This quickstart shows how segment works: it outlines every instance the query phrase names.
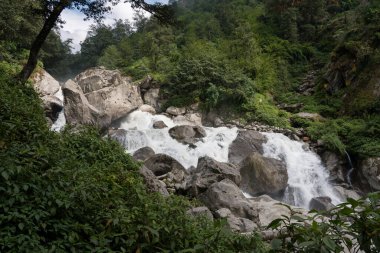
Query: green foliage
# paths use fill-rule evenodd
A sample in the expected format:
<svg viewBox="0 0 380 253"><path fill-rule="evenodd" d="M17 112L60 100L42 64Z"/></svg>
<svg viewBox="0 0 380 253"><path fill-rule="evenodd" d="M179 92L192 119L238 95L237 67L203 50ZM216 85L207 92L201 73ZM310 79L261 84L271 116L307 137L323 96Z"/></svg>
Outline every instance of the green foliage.
<svg viewBox="0 0 380 253"><path fill-rule="evenodd" d="M291 215L282 217L271 222L267 228L275 229L280 235L270 243L274 252L342 252L346 250L370 252L378 252L380 249L380 211L379 207L380 203L380 193L372 193L367 196L369 197L358 200L350 199L327 212L321 214L316 211L311 211L305 216L296 212L288 206L284 205L291 211Z"/></svg>
<svg viewBox="0 0 380 253"><path fill-rule="evenodd" d="M278 126L284 128L290 128L289 117L289 113L284 111L280 110L275 106L273 104L270 97L257 93L253 97L253 99L250 99L247 104L244 105L244 107L247 111L246 116L248 119L266 123L271 125Z"/></svg>

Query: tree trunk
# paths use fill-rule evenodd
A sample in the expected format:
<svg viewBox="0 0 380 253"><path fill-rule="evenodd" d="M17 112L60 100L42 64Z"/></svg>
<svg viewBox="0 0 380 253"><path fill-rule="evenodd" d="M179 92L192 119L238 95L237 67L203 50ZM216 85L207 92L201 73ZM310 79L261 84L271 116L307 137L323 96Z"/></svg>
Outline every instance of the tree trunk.
<svg viewBox="0 0 380 253"><path fill-rule="evenodd" d="M27 63L24 66L21 72L19 73L18 78L24 84L29 78L33 72L37 64L38 55L47 37L55 25L62 11L68 6L70 1L65 0L61 0L54 8L53 10L45 21L43 27L33 42L30 51Z"/></svg>

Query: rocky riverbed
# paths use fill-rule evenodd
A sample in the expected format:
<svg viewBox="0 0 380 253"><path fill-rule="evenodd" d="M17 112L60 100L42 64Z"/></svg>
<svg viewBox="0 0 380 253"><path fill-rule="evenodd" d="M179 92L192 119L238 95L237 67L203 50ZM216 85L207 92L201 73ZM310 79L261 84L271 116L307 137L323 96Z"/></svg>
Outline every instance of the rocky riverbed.
<svg viewBox="0 0 380 253"><path fill-rule="evenodd" d="M138 82L132 82L130 78L122 76L119 71L112 71L101 68L93 68L83 73L61 85L45 72L39 73L34 82L36 89L41 95L48 120L55 130L59 130L64 124L77 125L89 124L97 126L104 130L108 137L117 141L142 164L140 171L149 190L165 195L176 194L198 199L204 206L188 210L189 215L205 214L211 218L225 218L232 230L239 232L250 232L266 226L273 219L289 214L289 210L276 204L280 202L298 206L301 213L310 208L325 210L348 198L359 198L361 193L359 189L351 190L347 180L347 162L345 157L326 150L317 143L311 143L302 129L291 130L268 126L256 122L245 124L232 120L226 122L217 115L204 114L199 109L197 104L184 108L169 107L164 111L159 85L150 77ZM379 190L380 180L379 158L374 157L359 162L356 171L358 179L372 189ZM320 157L313 151L315 146L319 146ZM64 96L60 98L60 90Z"/></svg>

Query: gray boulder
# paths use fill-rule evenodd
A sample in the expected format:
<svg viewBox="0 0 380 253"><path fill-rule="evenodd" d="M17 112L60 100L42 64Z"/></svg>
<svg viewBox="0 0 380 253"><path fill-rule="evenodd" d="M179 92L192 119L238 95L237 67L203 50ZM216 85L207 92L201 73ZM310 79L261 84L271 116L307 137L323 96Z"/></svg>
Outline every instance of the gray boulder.
<svg viewBox="0 0 380 253"><path fill-rule="evenodd" d="M249 200L253 206L256 211L257 209L260 224L264 227L268 226L274 219L282 218L282 215L289 216L291 215L290 210L286 207L282 205L281 206L281 202L273 199L270 196L266 195L262 195L262 196L250 198ZM297 207L292 207L292 209L302 214L306 214L307 210Z"/></svg>
<svg viewBox="0 0 380 253"><path fill-rule="evenodd" d="M149 105L153 107L158 112L160 111L160 107L161 107L159 102L160 94L160 89L158 88L152 88L145 92L145 93L143 97L144 103Z"/></svg>
<svg viewBox="0 0 380 253"><path fill-rule="evenodd" d="M310 120L315 121L320 121L324 119L320 114L316 113L302 112L300 112L296 114L295 115L301 118Z"/></svg>
<svg viewBox="0 0 380 253"><path fill-rule="evenodd" d="M169 128L169 133L172 138L175 139L180 142L186 144L192 144L196 143L200 139L205 137L206 133L204 129L199 126L179 125L181 126L176 126L170 129Z"/></svg>
<svg viewBox="0 0 380 253"><path fill-rule="evenodd" d="M137 161L141 161L143 162L150 158L151 157L155 155L155 153L153 149L149 147L144 147L140 149L139 149L133 153L133 158L137 160Z"/></svg>
<svg viewBox="0 0 380 253"><path fill-rule="evenodd" d="M185 186L185 190L189 195L193 196L197 196L208 189L211 185L215 183L223 180L228 179L232 180L235 184L239 185L241 181L241 177L237 167L235 165L226 163L219 162L209 157L199 157L197 168L192 170L190 175L186 179Z"/></svg>
<svg viewBox="0 0 380 253"><path fill-rule="evenodd" d="M68 123L73 124L85 124L89 121L84 114L81 107L77 107L73 100L81 100L76 102L80 104L89 104L101 115L106 115L100 119L96 117L92 117L91 121L95 124L107 127L112 124L111 122L123 117L143 104L140 92L139 87L132 85L130 78L122 76L119 71L113 71L102 68L93 68L87 70L80 74L75 78L75 82L70 81L70 89L73 89L76 84L76 93L82 93L77 97L81 99L66 98L69 93L64 91L65 97L65 108L72 112L67 119ZM68 90L68 86L66 83L64 89Z"/></svg>
<svg viewBox="0 0 380 253"><path fill-rule="evenodd" d="M142 105L138 108L138 109L143 112L147 112L152 114L156 114L156 111L152 106L144 104Z"/></svg>
<svg viewBox="0 0 380 253"><path fill-rule="evenodd" d="M346 198L351 198L357 200L361 198L362 196L357 192L356 191L347 189L341 186L334 186L334 191L339 195L342 200L346 201L348 199Z"/></svg>
<svg viewBox="0 0 380 253"><path fill-rule="evenodd" d="M161 129L169 127L162 121L155 121L153 124L153 128L156 129Z"/></svg>
<svg viewBox="0 0 380 253"><path fill-rule="evenodd" d="M276 194L284 190L287 186L288 181L288 177L287 170L285 164L281 161L276 159L264 157L258 153L254 153L245 159L244 159L240 166L240 172L242 179L241 185L240 186L243 191L249 193L250 195L267 194Z"/></svg>
<svg viewBox="0 0 380 253"><path fill-rule="evenodd" d="M41 97L52 95L56 94L59 90L60 89L60 85L58 81L53 78L49 73L44 70L40 70L34 74L32 78L33 87L40 96Z"/></svg>
<svg viewBox="0 0 380 253"><path fill-rule="evenodd" d="M332 181L340 183L346 182L345 176L346 166L345 158L340 155L338 155L335 153L329 151L325 151L321 156L321 158L324 164L328 170L329 172L329 177L330 181Z"/></svg>
<svg viewBox="0 0 380 253"><path fill-rule="evenodd" d="M144 182L150 192L156 192L160 193L165 196L169 196L169 193L166 188L164 184L164 183L157 179L153 172L144 166L142 166L139 171L140 175L142 175Z"/></svg>
<svg viewBox="0 0 380 253"><path fill-rule="evenodd" d="M69 80L63 85L62 90L64 95L65 115L66 119L69 124L76 125L95 125L104 128L108 126L111 120L108 116L100 111L89 103L86 97L83 93L80 87L76 83L71 80Z"/></svg>
<svg viewBox="0 0 380 253"><path fill-rule="evenodd" d="M167 113L174 116L183 115L186 113L186 108L181 108L170 106L172 107L169 107L167 108L166 113Z"/></svg>
<svg viewBox="0 0 380 253"><path fill-rule="evenodd" d="M257 230L258 226L252 221L248 219L244 218L237 217L234 215L232 213L229 209L225 208L221 208L215 212L216 217L219 218L225 218L229 227L233 232L244 233L249 233L254 231Z"/></svg>
<svg viewBox="0 0 380 253"><path fill-rule="evenodd" d="M199 195L198 199L204 204L212 211L216 211L222 208L226 208L230 210L232 214L236 216L241 218L245 218L251 220L257 224L258 220L258 216L257 212L253 207L250 202L246 199L241 191L237 185L232 181L228 179L224 179L211 185L205 192Z"/></svg>
<svg viewBox="0 0 380 253"><path fill-rule="evenodd" d="M203 206L201 207L197 207L189 209L186 213L187 214L195 217L198 216L204 216L210 219L211 220L213 220L213 216L211 212L207 207Z"/></svg>
<svg viewBox="0 0 380 253"><path fill-rule="evenodd" d="M232 142L229 148L229 154L228 156L229 162L238 165L242 161L248 156L255 152L262 154L263 152L263 145L267 140L265 136L258 132L249 130L239 130L237 138Z"/></svg>
<svg viewBox="0 0 380 253"><path fill-rule="evenodd" d="M360 171L364 176L371 188L379 192L380 188L380 157L374 157L372 158L368 158L362 161L359 168Z"/></svg>
<svg viewBox="0 0 380 253"><path fill-rule="evenodd" d="M177 161L173 158L167 155L163 154L156 154L147 159L144 163L145 166L149 169L157 176L161 176L170 172L174 170L185 171L187 170Z"/></svg>
<svg viewBox="0 0 380 253"><path fill-rule="evenodd" d="M320 211L327 211L335 207L331 202L332 201L330 197L326 196L324 196L320 197L312 198L309 204L309 208L312 210L314 209Z"/></svg>

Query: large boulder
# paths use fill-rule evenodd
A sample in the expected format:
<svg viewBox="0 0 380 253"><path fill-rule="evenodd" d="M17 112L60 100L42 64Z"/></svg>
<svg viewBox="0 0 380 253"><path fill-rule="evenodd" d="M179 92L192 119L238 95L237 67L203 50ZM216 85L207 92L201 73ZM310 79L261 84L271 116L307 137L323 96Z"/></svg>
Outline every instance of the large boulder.
<svg viewBox="0 0 380 253"><path fill-rule="evenodd" d="M52 95L56 94L59 90L60 89L60 85L58 81L53 78L49 73L44 70L40 70L33 75L32 80L33 86L34 88L41 97Z"/></svg>
<svg viewBox="0 0 380 253"><path fill-rule="evenodd" d="M169 128L169 133L172 138L175 139L180 142L186 144L192 144L196 143L200 139L205 137L206 133L204 129L199 126L179 125L181 126L176 126L170 129Z"/></svg>
<svg viewBox="0 0 380 253"><path fill-rule="evenodd" d="M184 115L186 112L186 108L181 108L170 106L172 107L168 107L166 111L166 113L167 113L174 116Z"/></svg>
<svg viewBox="0 0 380 253"><path fill-rule="evenodd" d="M221 208L215 212L216 218L222 218L226 219L227 223L227 224L232 231L240 233L248 233L252 232L258 228L257 224L250 220L249 219L237 217L234 215L232 213L229 209L225 208Z"/></svg>
<svg viewBox="0 0 380 253"><path fill-rule="evenodd" d="M267 194L273 195L278 193L282 191L287 187L288 179L288 175L287 170L285 164L281 161L276 159L264 157L258 153L254 153L249 156L241 163L240 170L242 181L240 186L243 191L249 193L250 195Z"/></svg>
<svg viewBox="0 0 380 253"><path fill-rule="evenodd" d="M249 130L239 130L238 134L235 140L231 144L229 148L229 152L228 159L229 157L229 162L238 165L242 161L248 156L255 152L262 154L263 152L263 145L267 140L265 136L258 132Z"/></svg>
<svg viewBox="0 0 380 253"><path fill-rule="evenodd" d="M279 201L272 199L270 196L266 195L262 195L262 196L250 198L249 200L254 207L255 210L257 210L260 224L265 227L269 225L274 219L282 218L283 215L287 216L291 216L290 210L286 207ZM308 212L306 210L296 207L292 207L292 209L303 214L305 214Z"/></svg>
<svg viewBox="0 0 380 253"><path fill-rule="evenodd" d="M380 190L380 157L374 157L372 158L368 158L362 161L359 168L360 171L364 176L371 188L378 191Z"/></svg>
<svg viewBox="0 0 380 253"><path fill-rule="evenodd" d="M200 113L186 113L188 114L176 116L173 120L175 123L183 125L187 125L202 126L202 117Z"/></svg>
<svg viewBox="0 0 380 253"><path fill-rule="evenodd" d="M326 196L321 196L323 197L316 197L311 199L309 205L309 207L311 210L326 211L330 210L335 207L331 202L332 201L330 197Z"/></svg>
<svg viewBox="0 0 380 253"><path fill-rule="evenodd" d="M45 113L46 117L50 119L53 122L57 120L59 113L63 108L63 102L59 94L61 92L60 89L61 88L59 82L52 77L49 73L44 70L40 70L33 75L32 80L33 86L43 102L43 106Z"/></svg>
<svg viewBox="0 0 380 253"><path fill-rule="evenodd" d="M152 114L156 114L156 111L152 106L144 104L140 106L139 109L139 110L143 112L147 112Z"/></svg>
<svg viewBox="0 0 380 253"><path fill-rule="evenodd" d="M76 83L71 80L69 80L63 85L62 90L64 95L65 115L67 122L73 125L84 125L82 124L91 125L96 125L102 128L107 127L110 121L109 117L90 104L87 99L80 87Z"/></svg>
<svg viewBox="0 0 380 253"><path fill-rule="evenodd" d="M97 125L108 127L114 121L125 116L132 111L140 107L143 103L140 92L139 87L131 84L131 80L127 77L122 76L119 71L113 71L102 68L93 68L87 70L75 77L74 81L69 81L70 85L64 84L67 90L69 85L71 90L75 90L77 99L65 98L65 109L71 112L66 120L71 124L86 124L90 121L86 118L80 105L79 107L73 102L77 102L80 104L89 104L99 114L104 116L100 118L93 116L90 122ZM70 93L64 91L65 96Z"/></svg>
<svg viewBox="0 0 380 253"><path fill-rule="evenodd" d="M329 180L332 181L340 183L346 182L345 173L347 169L346 167L346 163L345 158L340 155L337 154L330 151L326 151L322 153L321 158L325 166L329 172Z"/></svg>
<svg viewBox="0 0 380 253"><path fill-rule="evenodd" d="M157 179L153 172L144 166L142 166L139 171L140 174L143 178L145 184L150 192L156 192L160 193L165 196L169 196L169 193L166 188L164 184L164 183Z"/></svg>
<svg viewBox="0 0 380 253"><path fill-rule="evenodd" d="M241 181L241 177L237 167L235 165L226 163L219 162L209 157L199 157L197 168L192 170L190 175L187 178L185 184L185 190L189 195L193 196L197 196L208 189L211 185L222 180L227 179L232 180L235 184L239 185Z"/></svg>
<svg viewBox="0 0 380 253"><path fill-rule="evenodd" d="M207 207L203 206L199 207L197 207L189 209L186 213L187 214L194 217L201 216L207 217L208 219L213 220L213 216L211 212Z"/></svg>
<svg viewBox="0 0 380 253"><path fill-rule="evenodd" d="M241 218L245 218L251 220L257 224L258 219L258 215L252 204L246 199L241 191L237 185L232 181L228 179L224 179L211 185L207 190L198 197L200 201L208 207L212 211L216 211L222 208L226 208L230 210L232 214L236 216Z"/></svg>
<svg viewBox="0 0 380 253"><path fill-rule="evenodd" d="M144 162L145 161L151 157L155 155L155 153L153 149L149 147L144 147L139 149L133 153L133 157L135 160Z"/></svg>
<svg viewBox="0 0 380 253"><path fill-rule="evenodd" d="M145 166L149 169L157 176L161 176L170 172L174 170L177 171L182 171L186 172L186 170L178 161L171 157L165 154L156 154L147 159L144 163Z"/></svg>
<svg viewBox="0 0 380 253"><path fill-rule="evenodd" d="M158 113L160 110L161 106L159 101L160 97L160 89L158 88L152 88L145 92L145 93L143 97L144 103L149 105L153 107Z"/></svg>
<svg viewBox="0 0 380 253"><path fill-rule="evenodd" d="M161 121L155 121L153 124L153 128L156 129L161 129L169 127L164 123L166 122L159 120Z"/></svg>
<svg viewBox="0 0 380 253"><path fill-rule="evenodd" d="M357 192L356 191L347 189L341 186L333 186L335 193L337 193L341 200L346 201L348 197L356 200L361 198L362 196Z"/></svg>

